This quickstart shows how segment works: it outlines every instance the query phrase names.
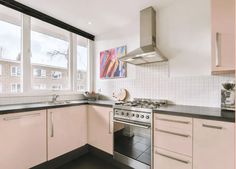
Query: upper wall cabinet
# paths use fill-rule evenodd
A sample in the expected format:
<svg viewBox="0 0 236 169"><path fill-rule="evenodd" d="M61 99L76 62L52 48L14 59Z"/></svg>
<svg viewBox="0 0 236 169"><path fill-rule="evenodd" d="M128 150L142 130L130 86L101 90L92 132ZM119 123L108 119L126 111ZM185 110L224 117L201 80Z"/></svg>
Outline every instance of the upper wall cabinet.
<svg viewBox="0 0 236 169"><path fill-rule="evenodd" d="M235 63L234 59L235 55L234 39L235 31L235 19L234 15L235 7L234 2L235 4L235 0L212 0L212 54L212 74L233 73L235 70Z"/></svg>

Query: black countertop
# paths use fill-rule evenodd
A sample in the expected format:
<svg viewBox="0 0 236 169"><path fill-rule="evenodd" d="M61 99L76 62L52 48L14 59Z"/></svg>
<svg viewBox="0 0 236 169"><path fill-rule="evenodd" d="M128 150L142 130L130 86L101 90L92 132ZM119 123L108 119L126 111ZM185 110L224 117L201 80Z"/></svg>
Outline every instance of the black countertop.
<svg viewBox="0 0 236 169"><path fill-rule="evenodd" d="M40 110L45 109L50 109L55 108L66 107L82 105L90 104L93 105L99 105L108 107L112 107L115 102L114 101L106 100L93 101L83 100L78 100L74 101L70 101L69 103L58 104L46 103L36 103L24 104L8 105L4 105L0 106L0 115L12 113L18 113L28 111Z"/></svg>
<svg viewBox="0 0 236 169"><path fill-rule="evenodd" d="M235 113L231 111L223 111L219 108L205 107L196 106L174 105L167 105L169 106L164 106L156 109L155 108L154 113L164 114L177 116L181 116L188 117L205 119L222 121L231 122L235 122ZM12 113L18 113L28 111L40 110L45 109L56 108L74 106L90 104L91 105L97 105L109 107L113 107L113 106L115 102L110 100L86 101L88 100L79 100L77 101L70 101L70 103L59 104L41 103L22 104L16 105L4 105L0 106L0 115Z"/></svg>
<svg viewBox="0 0 236 169"><path fill-rule="evenodd" d="M222 121L231 122L235 122L235 112L233 111L228 111L219 109L221 108L205 107L195 106L177 105L167 105L169 106L164 106L154 110L154 113L165 114L171 115L188 117L205 119Z"/></svg>

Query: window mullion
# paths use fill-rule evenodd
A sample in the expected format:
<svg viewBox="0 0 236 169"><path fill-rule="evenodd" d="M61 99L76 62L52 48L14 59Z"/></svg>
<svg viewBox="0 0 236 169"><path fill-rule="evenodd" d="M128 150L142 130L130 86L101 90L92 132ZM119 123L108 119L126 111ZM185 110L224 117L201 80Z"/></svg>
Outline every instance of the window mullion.
<svg viewBox="0 0 236 169"><path fill-rule="evenodd" d="M88 40L88 60L87 65L88 65L87 69L88 73L87 74L87 83L88 91L92 92L94 89L94 71L95 71L94 69L95 65L94 67L95 63L93 61L95 60L93 59L94 53L94 42L90 40Z"/></svg>
<svg viewBox="0 0 236 169"><path fill-rule="evenodd" d="M27 93L31 91L31 72L30 55L30 51L31 41L30 43L31 37L30 39L31 33L30 35L31 29L31 20L30 16L23 14L22 15L22 34L21 55L21 66L22 72L21 70L22 76L22 86L24 86L20 89L23 90L24 93Z"/></svg>
<svg viewBox="0 0 236 169"><path fill-rule="evenodd" d="M70 74L71 90L73 91L77 91L77 39L75 34L71 33L70 34L70 60L69 58L70 62Z"/></svg>

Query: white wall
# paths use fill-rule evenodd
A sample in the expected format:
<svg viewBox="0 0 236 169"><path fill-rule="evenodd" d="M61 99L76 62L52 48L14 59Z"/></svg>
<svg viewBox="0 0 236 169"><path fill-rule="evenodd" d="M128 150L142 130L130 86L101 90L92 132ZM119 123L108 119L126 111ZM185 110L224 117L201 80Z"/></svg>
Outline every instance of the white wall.
<svg viewBox="0 0 236 169"><path fill-rule="evenodd" d="M96 69L95 73L96 77L95 86L95 91L101 90L101 93L109 97L111 97L113 91L119 88L125 88L129 90L131 98L138 97L143 97L157 99L167 99L172 101L177 104L193 105L219 107L220 105L220 95L221 83L228 80L234 80L234 76L211 76L210 73L211 68L210 25L210 0L178 0L169 5L159 9L157 20L157 33L159 46L165 55L169 58L169 62L163 63L156 63L147 65L139 66L128 65L128 75L126 79L99 80L99 53L104 50L124 45L127 45L128 52L138 47L139 45L139 20L135 21L126 26L121 29L97 36L95 44L95 61Z"/></svg>

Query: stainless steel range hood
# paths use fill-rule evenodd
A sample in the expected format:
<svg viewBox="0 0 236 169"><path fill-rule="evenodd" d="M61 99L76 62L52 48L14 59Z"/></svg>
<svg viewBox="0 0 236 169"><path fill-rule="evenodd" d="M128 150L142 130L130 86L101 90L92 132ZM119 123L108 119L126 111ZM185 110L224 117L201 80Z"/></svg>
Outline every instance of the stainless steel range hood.
<svg viewBox="0 0 236 169"><path fill-rule="evenodd" d="M166 61L168 60L161 52L156 45L156 12L153 7L149 7L140 11L140 48L137 49L131 52L124 56L119 58L122 61L137 65L149 63Z"/></svg>

